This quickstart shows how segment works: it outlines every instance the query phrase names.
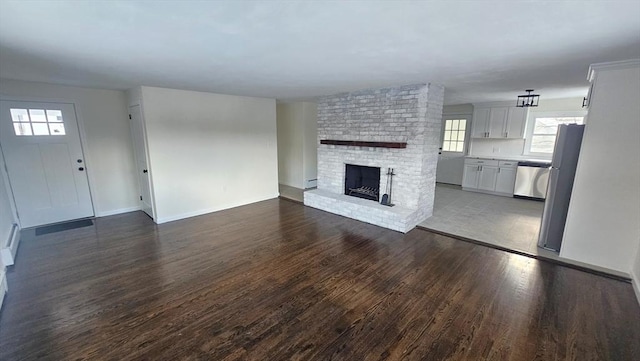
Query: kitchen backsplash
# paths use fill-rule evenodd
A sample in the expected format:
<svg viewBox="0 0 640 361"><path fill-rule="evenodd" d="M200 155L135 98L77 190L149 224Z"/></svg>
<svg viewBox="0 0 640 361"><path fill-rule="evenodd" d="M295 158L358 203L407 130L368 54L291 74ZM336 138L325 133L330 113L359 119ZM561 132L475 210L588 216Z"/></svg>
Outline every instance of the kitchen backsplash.
<svg viewBox="0 0 640 361"><path fill-rule="evenodd" d="M469 154L471 156L487 156L491 155L498 156L511 156L522 157L525 143L524 139L515 139L509 140L497 139L476 139L471 139L471 146Z"/></svg>

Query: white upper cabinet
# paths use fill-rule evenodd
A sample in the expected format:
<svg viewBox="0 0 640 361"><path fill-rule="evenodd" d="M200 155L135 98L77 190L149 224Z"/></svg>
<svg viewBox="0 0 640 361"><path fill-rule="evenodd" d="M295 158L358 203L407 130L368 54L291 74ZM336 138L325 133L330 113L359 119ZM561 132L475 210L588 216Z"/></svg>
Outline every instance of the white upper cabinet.
<svg viewBox="0 0 640 361"><path fill-rule="evenodd" d="M490 114L490 108L475 108L472 121L473 126L472 127L472 132L471 136L474 138L488 138L488 133Z"/></svg>
<svg viewBox="0 0 640 361"><path fill-rule="evenodd" d="M510 107L508 113L508 120L505 124L505 138L520 139L524 138L525 128L528 112L528 108L516 107Z"/></svg>
<svg viewBox="0 0 640 361"><path fill-rule="evenodd" d="M508 119L507 119L509 107L494 107L490 109L490 117L488 133L489 133L489 138L503 138L505 133L504 129Z"/></svg>
<svg viewBox="0 0 640 361"><path fill-rule="evenodd" d="M520 139L524 138L525 129L528 111L528 108L508 107L479 107L474 109L473 121L472 138L479 138L508 139Z"/></svg>

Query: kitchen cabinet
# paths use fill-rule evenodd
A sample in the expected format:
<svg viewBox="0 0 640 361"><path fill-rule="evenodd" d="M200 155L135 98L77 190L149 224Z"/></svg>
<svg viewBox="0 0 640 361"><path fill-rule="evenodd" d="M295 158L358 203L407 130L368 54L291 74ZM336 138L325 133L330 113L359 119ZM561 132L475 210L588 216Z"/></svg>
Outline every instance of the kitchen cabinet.
<svg viewBox="0 0 640 361"><path fill-rule="evenodd" d="M488 138L502 138L505 132L504 131L508 119L509 107L491 107L490 110L490 115L488 133Z"/></svg>
<svg viewBox="0 0 640 361"><path fill-rule="evenodd" d="M495 176L497 172L499 161L487 159L465 159L465 167L463 177L463 182L462 187L466 189L480 189L489 190L495 188Z"/></svg>
<svg viewBox="0 0 640 361"><path fill-rule="evenodd" d="M478 181L478 185L477 188L483 190L490 191L494 191L498 173L498 166L490 166L484 165L480 167L480 173Z"/></svg>
<svg viewBox="0 0 640 361"><path fill-rule="evenodd" d="M505 161L479 158L475 159L466 159L465 163L462 186L464 190L479 191L499 195L512 196L514 190L517 161Z"/></svg>
<svg viewBox="0 0 640 361"><path fill-rule="evenodd" d="M510 139L523 139L528 112L528 108L508 107L479 107L474 110L472 131L471 136L475 138Z"/></svg>
<svg viewBox="0 0 640 361"><path fill-rule="evenodd" d="M489 122L490 112L490 108L478 108L474 110L472 121L472 131L471 136L474 138L486 138L488 133Z"/></svg>
<svg viewBox="0 0 640 361"><path fill-rule="evenodd" d="M465 164L464 167L462 186L464 188L477 188L479 176L479 172L480 166L473 164Z"/></svg>
<svg viewBox="0 0 640 361"><path fill-rule="evenodd" d="M495 192L502 193L513 194L514 190L516 176L516 172L517 162L499 162L502 163L507 163L510 165L500 165L498 168L498 173L496 179L495 188Z"/></svg>
<svg viewBox="0 0 640 361"><path fill-rule="evenodd" d="M505 138L514 139L520 139L524 138L525 128L528 112L527 108L514 107L510 107L508 111L508 119L505 123Z"/></svg>

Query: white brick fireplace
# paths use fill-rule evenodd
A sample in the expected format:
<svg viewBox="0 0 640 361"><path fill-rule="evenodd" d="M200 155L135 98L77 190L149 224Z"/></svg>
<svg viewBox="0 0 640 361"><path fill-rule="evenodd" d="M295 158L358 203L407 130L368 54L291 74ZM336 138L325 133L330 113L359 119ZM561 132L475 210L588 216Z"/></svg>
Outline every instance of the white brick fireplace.
<svg viewBox="0 0 640 361"><path fill-rule="evenodd" d="M443 86L431 84L417 84L390 88L365 90L324 97L318 104L318 189L304 193L305 205L402 232L408 232L420 222L432 215L435 184L435 174L438 157L442 116ZM375 201L353 197L345 194L345 170L347 164L380 168L380 195L386 192L388 167L394 169L392 196L393 207L382 205ZM374 146L333 145L320 144L322 141L348 141L385 143ZM405 142L407 148L388 148Z"/></svg>

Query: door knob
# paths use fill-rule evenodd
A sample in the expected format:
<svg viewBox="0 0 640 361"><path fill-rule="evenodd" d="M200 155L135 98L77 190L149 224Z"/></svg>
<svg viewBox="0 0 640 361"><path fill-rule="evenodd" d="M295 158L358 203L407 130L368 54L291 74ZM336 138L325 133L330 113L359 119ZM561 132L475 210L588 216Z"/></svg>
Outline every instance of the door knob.
<svg viewBox="0 0 640 361"><path fill-rule="evenodd" d="M84 171L84 167L79 167L78 170L80 171Z"/></svg>
<svg viewBox="0 0 640 361"><path fill-rule="evenodd" d="M143 173L148 173L148 170L147 169L143 169Z"/></svg>
<svg viewBox="0 0 640 361"><path fill-rule="evenodd" d="M82 163L83 162L82 159L77 159L77 163Z"/></svg>

